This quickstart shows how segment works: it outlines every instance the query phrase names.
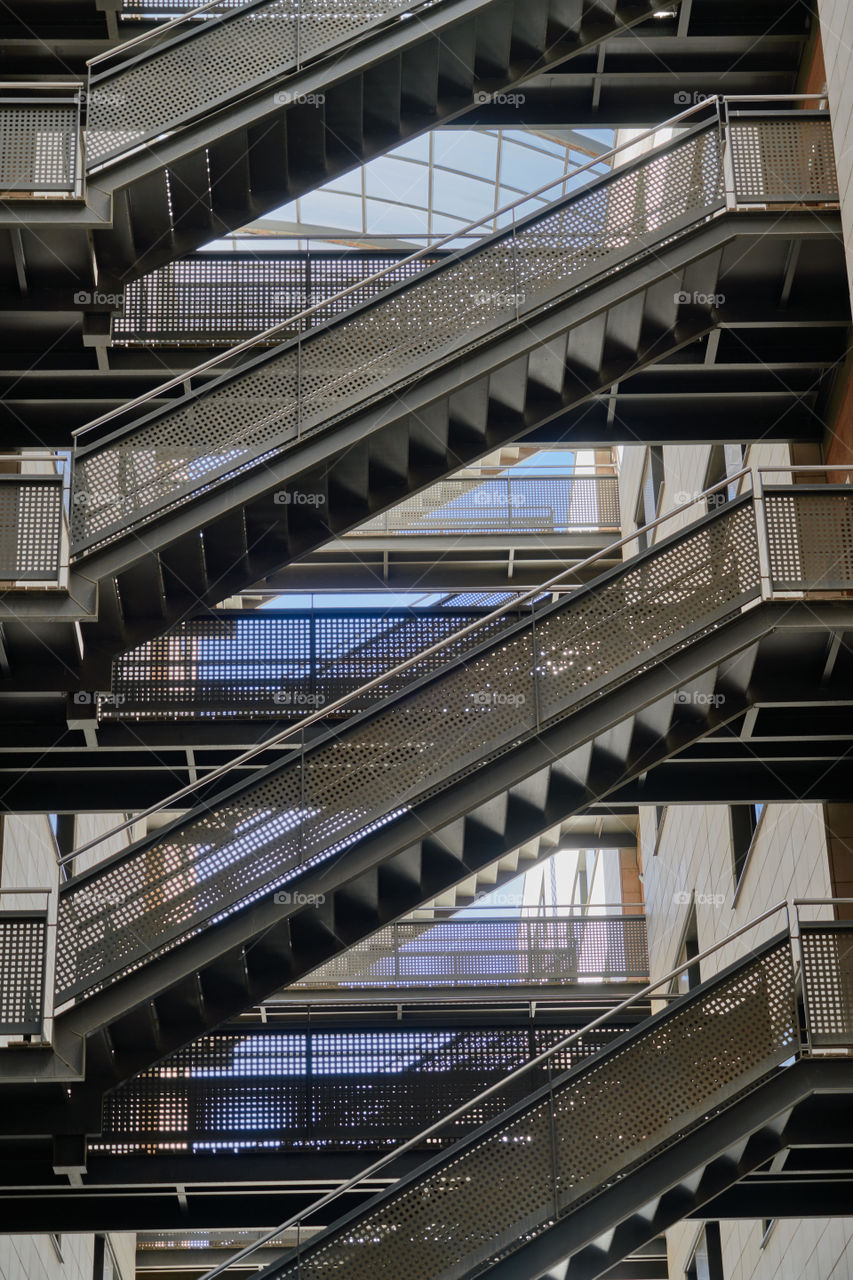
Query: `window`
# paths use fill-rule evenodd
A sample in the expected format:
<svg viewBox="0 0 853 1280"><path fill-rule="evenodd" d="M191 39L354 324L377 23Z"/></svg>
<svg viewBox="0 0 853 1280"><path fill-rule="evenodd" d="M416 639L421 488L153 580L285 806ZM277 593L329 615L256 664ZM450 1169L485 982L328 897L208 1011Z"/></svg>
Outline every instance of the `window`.
<svg viewBox="0 0 853 1280"><path fill-rule="evenodd" d="M637 526L641 527L653 521L658 514L664 479L662 446L650 446L647 453L635 516ZM646 550L649 545L648 535L640 534L638 540L640 550Z"/></svg>
<svg viewBox="0 0 853 1280"><path fill-rule="evenodd" d="M730 816L734 888L737 890L744 872L752 846L756 829L764 806L763 804L730 805Z"/></svg>
<svg viewBox="0 0 853 1280"><path fill-rule="evenodd" d="M743 445L715 445L711 449L705 475L704 488L708 489L722 482L742 469L744 458ZM706 500L708 512L712 512L730 501L737 496L737 484L729 484Z"/></svg>
<svg viewBox="0 0 853 1280"><path fill-rule="evenodd" d="M674 963L673 969L687 964L699 954L699 945L696 907L694 902L691 906L680 947ZM697 963L687 968L673 980L671 991L676 994L685 994L700 984L701 980L700 965Z"/></svg>
<svg viewBox="0 0 853 1280"><path fill-rule="evenodd" d="M685 1273L687 1280L724 1280L719 1223L709 1221L705 1226L694 1249L693 1255Z"/></svg>

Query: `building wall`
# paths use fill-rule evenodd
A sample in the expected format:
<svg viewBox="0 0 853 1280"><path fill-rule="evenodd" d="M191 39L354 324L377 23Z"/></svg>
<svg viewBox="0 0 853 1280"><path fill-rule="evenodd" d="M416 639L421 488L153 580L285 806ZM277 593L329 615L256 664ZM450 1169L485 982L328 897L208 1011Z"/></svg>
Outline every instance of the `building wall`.
<svg viewBox="0 0 853 1280"><path fill-rule="evenodd" d="M93 1280L94 1235L63 1234L60 1241L61 1261L47 1235L0 1235L0 1280Z"/></svg>
<svg viewBox="0 0 853 1280"><path fill-rule="evenodd" d="M92 1233L63 1233L59 1245L61 1260L48 1235L0 1235L0 1280L93 1280L94 1237ZM52 886L57 876L56 845L46 813L6 817L3 824L2 861L0 865L0 888ZM120 1280L135 1280L135 1233L120 1233L109 1237ZM80 844L111 828L122 814L81 815L77 825L77 839ZM42 908L46 903L43 896L17 894L2 899L4 907ZM0 1037L0 1054L4 1044L14 1041L15 1037ZM106 846L112 851L114 841Z"/></svg>
<svg viewBox="0 0 853 1280"><path fill-rule="evenodd" d="M766 805L759 821L745 867L736 887L729 809L726 805L667 806L659 824L654 807L640 808L640 848L649 937L650 972L656 978L676 966L691 908L695 904L699 949L707 949L777 903L797 897L824 898L831 896L832 886L824 810L819 804ZM725 1280L798 1280L805 1275L820 1280L853 1280L853 1220L779 1221L761 1249L763 1230L760 1222L721 1222ZM670 509L682 494L702 491L708 459L708 446L674 446L664 448L664 482L661 510ZM755 944L770 937L784 925L784 915L777 914L703 963L701 977L710 977ZM635 526L633 519L646 449L635 446L623 452L620 479L626 532ZM682 1278L697 1240L700 1223L686 1222L668 1232L670 1277ZM748 461L761 466L784 465L789 459L788 447L755 445L749 452ZM663 529L666 534L687 520L684 516ZM831 917L831 908L820 908L816 914Z"/></svg>
<svg viewBox="0 0 853 1280"><path fill-rule="evenodd" d="M841 197L841 208L848 268L848 277L853 291L853 9L848 0L819 0L818 5L835 151Z"/></svg>

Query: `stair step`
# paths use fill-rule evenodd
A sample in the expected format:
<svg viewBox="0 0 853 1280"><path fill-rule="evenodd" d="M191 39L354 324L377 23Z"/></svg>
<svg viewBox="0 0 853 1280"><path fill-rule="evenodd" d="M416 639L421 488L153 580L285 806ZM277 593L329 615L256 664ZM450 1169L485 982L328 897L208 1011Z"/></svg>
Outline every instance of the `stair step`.
<svg viewBox="0 0 853 1280"><path fill-rule="evenodd" d="M478 15L475 72L476 77L485 81L496 80L501 84L506 82L511 56L511 44L515 10L515 0L496 0Z"/></svg>
<svg viewBox="0 0 853 1280"><path fill-rule="evenodd" d="M350 169L355 161L365 155L364 99L365 92L363 76L359 74L337 84L330 86L325 95L326 148L331 168L339 164L345 169Z"/></svg>
<svg viewBox="0 0 853 1280"><path fill-rule="evenodd" d="M181 232L188 231L194 233L189 243L194 246L198 232L212 233L213 229L211 197L207 150L203 148L183 157L169 167L168 174L170 199L176 243L180 243Z"/></svg>
<svg viewBox="0 0 853 1280"><path fill-rule="evenodd" d="M403 55L401 78L401 116L408 122L434 119L438 108L438 88L440 53L439 40L433 39L405 51Z"/></svg>

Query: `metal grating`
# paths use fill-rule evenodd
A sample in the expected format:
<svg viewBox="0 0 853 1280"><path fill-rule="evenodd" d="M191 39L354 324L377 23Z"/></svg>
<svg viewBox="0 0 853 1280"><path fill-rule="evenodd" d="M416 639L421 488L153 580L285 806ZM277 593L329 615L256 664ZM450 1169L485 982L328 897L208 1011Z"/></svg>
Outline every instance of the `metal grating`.
<svg viewBox="0 0 853 1280"><path fill-rule="evenodd" d="M740 501L572 595L541 608L532 625L523 623L456 665L304 752L268 769L227 798L62 887L59 911L57 981L61 999L103 982L262 894L285 889L289 881L473 770L480 769L551 720L557 720L613 682L628 679L728 616L758 593L760 572L752 502Z"/></svg>
<svg viewBox="0 0 853 1280"><path fill-rule="evenodd" d="M372 299L392 286L413 278L440 259L432 256L394 266L403 254L347 252L318 254L318 252L274 254L206 253L177 261L126 285L123 312L113 318L113 340L116 345L203 347L234 344L275 325L285 326L291 317L384 270L383 278L353 291L347 298L330 301L308 319L282 328L271 342L277 342L335 318Z"/></svg>
<svg viewBox="0 0 853 1280"><path fill-rule="evenodd" d="M0 475L0 581L55 581L60 569L63 490L61 477L40 477L15 475Z"/></svg>
<svg viewBox="0 0 853 1280"><path fill-rule="evenodd" d="M651 1020L596 1059L559 1078L539 1096L430 1165L426 1173L413 1176L298 1251L298 1257L264 1273L279 1280L323 1280L346 1273L347 1280L394 1280L409 1273L415 1255L419 1280L455 1280L476 1274L545 1230L617 1178L702 1124L780 1066L797 1048L793 965L787 936Z"/></svg>
<svg viewBox="0 0 853 1280"><path fill-rule="evenodd" d="M730 124L731 152L736 199L747 202L798 203L813 201L835 201L839 197L830 119L823 117L809 119L809 113L799 112L783 119L733 119Z"/></svg>
<svg viewBox="0 0 853 1280"><path fill-rule="evenodd" d="M823 487L811 490L799 485L795 493L766 490L764 500L772 587L777 590L806 589L846 589L853 579L853 515L849 496L842 490L828 491Z"/></svg>
<svg viewBox="0 0 853 1280"><path fill-rule="evenodd" d="M533 919L450 919L425 929L423 922L393 924L352 946L314 971L308 979L293 986L309 989L346 987L359 989L438 988L530 985L561 986L585 980L622 978L649 980L646 923L644 916L604 917L576 916Z"/></svg>
<svg viewBox="0 0 853 1280"><path fill-rule="evenodd" d="M442 536L466 533L559 533L582 529L618 529L620 525L618 479L614 476L508 476L497 477L454 477L442 480L358 527L351 535L356 537L416 534Z"/></svg>
<svg viewBox="0 0 853 1280"><path fill-rule="evenodd" d="M0 1034L39 1034L42 1030L44 995L45 953L47 930L45 913L33 913L21 911L0 912Z"/></svg>
<svg viewBox="0 0 853 1280"><path fill-rule="evenodd" d="M358 690L364 684L440 641L449 641L448 647L349 703L336 715L347 718L406 686L415 678L436 672L465 650L464 642L450 640L455 632L484 616L484 611L451 609L434 610L369 610L213 613L183 622L177 629L120 656L114 661L111 694L99 701L99 719L126 720L237 718L300 719ZM521 612L508 611L503 617L476 630L472 645L514 623Z"/></svg>
<svg viewBox="0 0 853 1280"><path fill-rule="evenodd" d="M256 0L204 23L188 22L158 43L156 37L142 53L135 47L126 63L91 76L86 150L88 167L95 167L182 123L298 69L301 65L414 7L413 0L314 0L309 9L298 0Z"/></svg>
<svg viewBox="0 0 853 1280"><path fill-rule="evenodd" d="M573 1027L534 1027L522 1028L395 1030L221 1032L202 1038L106 1096L101 1138L90 1150L119 1154L180 1149L201 1153L222 1147L284 1152L386 1148L423 1131L440 1118L571 1034ZM546 1065L517 1082L511 1082L436 1138L432 1148L444 1147L506 1109L548 1078ZM561 1054L560 1071L587 1060L629 1028L616 1022L589 1032Z"/></svg>
<svg viewBox="0 0 853 1280"><path fill-rule="evenodd" d="M717 127L706 127L663 151L605 177L480 247L451 260L330 327L256 358L242 370L222 377L204 391L182 399L144 425L129 425L108 441L76 454L72 537L75 551L126 532L152 513L293 445L395 387L399 391L450 356L493 337L497 330L576 289L634 246L639 257L647 251L650 231L659 239L668 228L722 207L722 171Z"/></svg>
<svg viewBox="0 0 853 1280"><path fill-rule="evenodd" d="M0 103L0 191L33 193L50 192L74 192L77 180L79 105L67 101L47 102L41 97L29 102Z"/></svg>
<svg viewBox="0 0 853 1280"><path fill-rule="evenodd" d="M227 12L232 12L246 6L249 0L203 0L205 11L200 14L188 13L186 0L121 0L121 18L153 18L160 17L171 20L186 14L188 18L192 17L193 21L203 21Z"/></svg>
<svg viewBox="0 0 853 1280"><path fill-rule="evenodd" d="M813 925L801 924L801 948L809 1043L816 1047L845 1046L853 1049L853 928L840 922L834 926L825 924Z"/></svg>

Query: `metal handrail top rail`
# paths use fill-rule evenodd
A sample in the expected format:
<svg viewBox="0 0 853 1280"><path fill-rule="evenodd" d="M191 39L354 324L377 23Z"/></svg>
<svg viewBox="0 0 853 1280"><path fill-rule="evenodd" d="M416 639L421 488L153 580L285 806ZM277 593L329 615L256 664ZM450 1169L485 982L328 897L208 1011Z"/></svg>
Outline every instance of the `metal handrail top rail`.
<svg viewBox="0 0 853 1280"><path fill-rule="evenodd" d="M149 31L142 32L113 48L105 51L86 61L85 65L91 68L149 40L158 38L168 31L203 15L220 4L222 0L206 0L206 2L182 13ZM243 7L218 15L224 17L229 17L233 14L240 14L263 2L263 0L247 0Z"/></svg>
<svg viewBox="0 0 853 1280"><path fill-rule="evenodd" d="M534 1057L440 1119L419 1134L386 1153L371 1165L264 1235L260 1239L204 1274L199 1280L214 1280L264 1244L273 1240L284 1231L301 1224L307 1216L313 1215L343 1194L371 1178L402 1155L425 1142L472 1109L481 1106L485 1100L525 1073L546 1063L611 1018L627 1010L633 1004L647 999L660 986L671 984L674 979L716 953L753 928L784 910L786 917L786 927L780 937L792 938L789 901L782 900L676 968L625 999L580 1029Z"/></svg>
<svg viewBox="0 0 853 1280"><path fill-rule="evenodd" d="M316 724L376 687L394 678L490 622L556 588L569 576L577 574L599 560L612 559L614 552L677 516L718 490L725 488L750 474L752 469L748 467L719 482L672 510L594 553L578 564L566 568L549 580L505 602L492 611L461 628L348 693L288 726L284 730L213 770L199 783L188 784L154 805L119 824L60 859L60 867L154 814L176 807L177 802L197 792L199 785L206 786ZM585 590L588 584L573 584L572 590Z"/></svg>

